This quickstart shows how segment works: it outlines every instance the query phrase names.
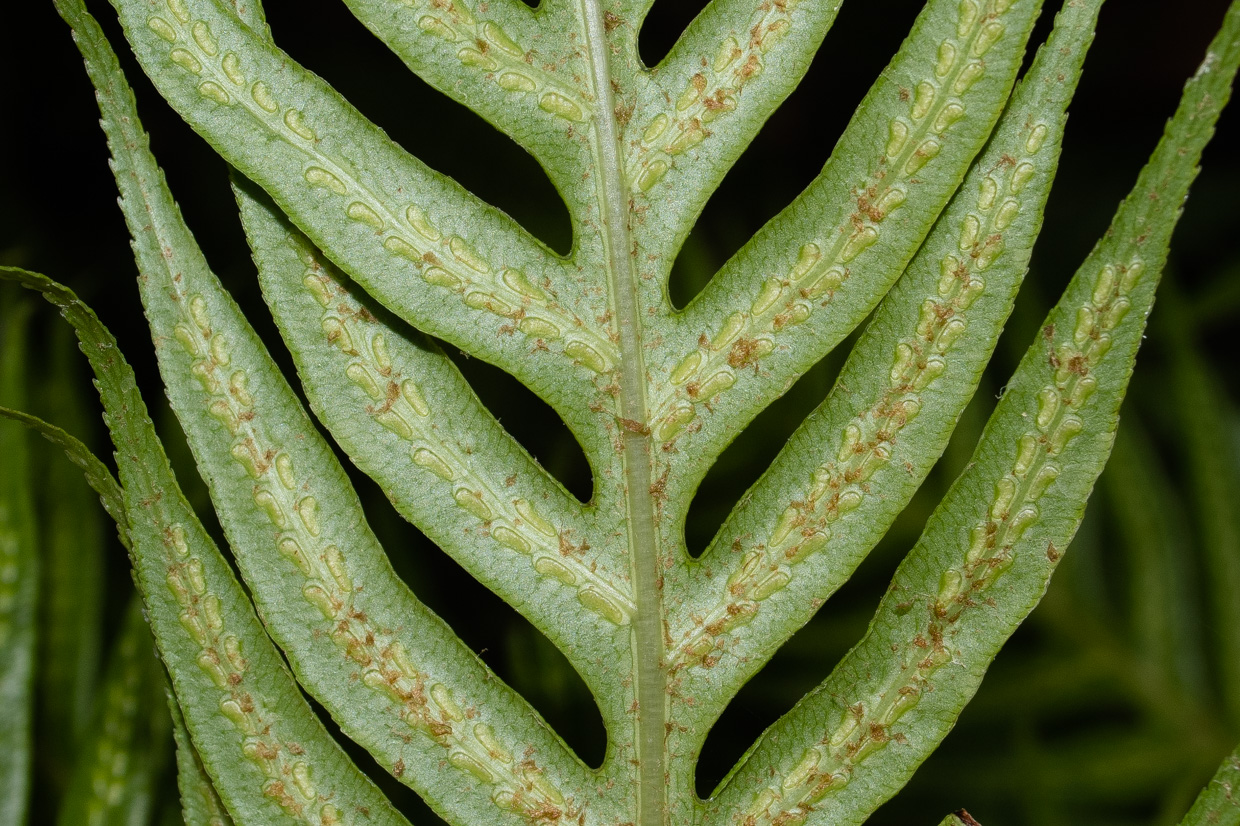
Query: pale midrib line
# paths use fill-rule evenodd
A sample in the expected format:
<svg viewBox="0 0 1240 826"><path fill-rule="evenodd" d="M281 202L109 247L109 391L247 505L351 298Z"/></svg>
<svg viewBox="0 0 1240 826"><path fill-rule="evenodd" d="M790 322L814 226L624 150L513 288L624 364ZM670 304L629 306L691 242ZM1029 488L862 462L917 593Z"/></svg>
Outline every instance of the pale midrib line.
<svg viewBox="0 0 1240 826"><path fill-rule="evenodd" d="M636 277L631 262L627 207L628 196L621 174L621 160L609 66L609 45L599 0L580 0L596 103L594 111L594 153L599 173L596 177L602 223L602 239L606 247L611 306L620 338L619 382L620 388L620 414L631 426L622 428L622 459L625 470L625 503L629 524L628 537L635 609L633 638L638 716L636 756L639 761L638 826L663 826L665 815L664 731L666 712L662 659L663 652L661 595L657 586L658 551L653 498L651 492L651 454Z"/></svg>

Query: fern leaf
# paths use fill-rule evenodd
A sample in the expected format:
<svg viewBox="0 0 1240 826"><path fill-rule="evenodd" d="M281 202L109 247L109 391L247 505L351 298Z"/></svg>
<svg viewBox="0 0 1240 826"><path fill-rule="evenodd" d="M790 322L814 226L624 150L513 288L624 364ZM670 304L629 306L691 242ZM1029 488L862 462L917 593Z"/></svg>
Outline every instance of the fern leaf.
<svg viewBox="0 0 1240 826"><path fill-rule="evenodd" d="M1021 52L1041 4L1034 0L992 0L984 4L931 0L920 14L907 41L863 101L821 173L805 191L746 244L674 322L660 360L652 366L667 383L650 405L658 442L670 442L690 459L669 495L692 489L736 431L861 323L903 271L986 140L1005 103L1019 67Z"/></svg>
<svg viewBox="0 0 1240 826"><path fill-rule="evenodd" d="M172 404L186 432L244 576L273 638L280 644L302 684L329 709L347 734L371 750L379 761L456 821L467 822L494 815L496 803L513 810L507 817L518 823L527 810L573 809L589 779L523 700L501 685L473 654L399 582L365 521L360 506L330 448L320 439L257 337L208 268L175 207L149 151L130 96L97 30L78 12L74 21L99 95L125 213L143 276L140 286L159 352L160 365ZM463 709L484 709L466 720Z"/></svg>
<svg viewBox="0 0 1240 826"><path fill-rule="evenodd" d="M153 13L149 1L117 0L121 19L142 63L167 99L238 169L264 187L303 231L354 279L402 318L510 371L554 406L573 429L592 430L582 412L596 393L593 382L611 371L618 357L613 344L583 320L605 312L594 297L559 288L567 266L505 216L406 154L328 87L239 20L217 0L189 0L178 7L185 19L170 11ZM505 336L500 329L515 324L531 331Z"/></svg>
<svg viewBox="0 0 1240 826"><path fill-rule="evenodd" d="M685 583L690 596L673 616L671 670L683 671L686 696L699 696L707 685L725 685L730 697L856 568L902 510L942 452L995 347L1025 273L1057 165L1066 114L1092 35L1100 1L1068 6L955 197L894 289L888 294L843 369L829 398L808 418L724 525ZM721 712L723 703L697 703L694 708L704 716ZM745 618L732 631L729 618Z"/></svg>
<svg viewBox="0 0 1240 826"><path fill-rule="evenodd" d="M499 211L405 152L331 88L277 48L257 0L112 0L137 59L171 106L235 168L234 189L261 287L311 407L339 447L407 519L544 633L582 676L602 714L608 751L592 770L397 578L339 461L261 339L208 266L161 178L116 59L80 0L56 0L75 29L97 90L161 374L234 556L239 581L180 494L127 370L103 327L64 288L31 273L0 271L43 292L73 320L98 376L125 486L112 499L172 682L183 806L190 822L402 822L335 743L299 692L304 690L350 739L454 826L805 826L860 823L899 788L949 731L998 649L1042 596L1111 447L1118 413L1178 212L1240 60L1240 1L1108 234L1077 273L1016 372L970 461L898 571L866 634L826 681L762 736L707 801L696 796L694 771L711 726L744 683L849 578L909 504L946 447L1014 306L1055 173L1065 122L1102 0L1065 0L1050 39L1015 87L1041 0L927 0L905 43L866 96L817 179L745 246L683 311L668 300L667 274L706 198L803 73L838 14L839 0L712 0L657 67L644 66L637 47L649 0L342 0L413 72L514 139L542 164L567 205L574 246L559 256ZM689 559L683 536L689 505L704 474L740 429L869 318L833 389L728 518L701 559ZM452 347L502 368L550 403L583 448L595 481L589 502L577 501L489 412L454 365ZM1142 614L1142 641L1168 679L1184 662ZM112 492L116 485L72 438L30 418ZM1164 743L1146 726L1120 745L1131 764ZM1176 596L1149 558L1132 570L1163 602ZM1101 764L1102 750L1066 756L1059 769L1087 777ZM1042 685L1063 685L1074 660L1037 675ZM1220 422L1199 418L1198 453ZM1113 647L1135 661L1144 655L1122 640ZM963 809L944 824L973 823Z"/></svg>
<svg viewBox="0 0 1240 826"><path fill-rule="evenodd" d="M233 826L233 822L218 795L192 743L175 696L169 689L167 700L170 711L176 748L177 783L182 805L182 815L185 826Z"/></svg>
<svg viewBox="0 0 1240 826"><path fill-rule="evenodd" d="M719 809L747 811L761 824L807 813L806 823L857 823L897 789L946 734L1003 641L1036 604L1082 517L1083 504L1109 453L1118 412L1179 211L1240 62L1240 4L1231 9L1198 74L1187 86L1177 113L1107 234L1082 265L1022 362L987 427L972 462L932 516L920 540L901 565L866 635L820 687L769 730L719 796Z"/></svg>
<svg viewBox="0 0 1240 826"><path fill-rule="evenodd" d="M370 311L353 286L262 198L237 188L243 218L258 265L264 293L288 342L312 403L338 440L381 485L397 509L554 640L595 683L595 692L606 696L621 674L589 667L599 660L621 664L633 610L626 561L579 548L595 527L579 505L515 443L484 408L446 356L426 340L403 336L380 310ZM592 611L593 621L565 629L560 619L584 606ZM323 331L329 329L340 336L333 343Z"/></svg>
<svg viewBox="0 0 1240 826"><path fill-rule="evenodd" d="M128 366L119 357L114 338L72 292L43 276L4 266L0 277L40 291L71 322L96 375L110 430L116 444L132 558L156 641L197 747L230 814L240 823L333 823L344 813L366 812L375 823L406 823L331 739L296 688L229 567L182 496L161 449Z"/></svg>
<svg viewBox="0 0 1240 826"><path fill-rule="evenodd" d="M591 168L590 148L585 142L563 141L565 129L589 119L596 102L583 80L587 74L582 55L552 34L576 28L576 20L569 6L547 3L535 12L518 0L393 3L376 0L348 0L349 9L414 72L442 92L463 103L527 149L546 169L558 191L575 207L584 207L593 197L593 187L581 176Z"/></svg>
<svg viewBox="0 0 1240 826"><path fill-rule="evenodd" d="M0 418L16 422L37 432L54 445L60 448L68 460L78 467L88 485L94 490L106 512L117 525L119 539L126 548L130 548L130 540L127 528L122 490L109 469L78 439L60 428L30 414L0 406Z"/></svg>
<svg viewBox="0 0 1240 826"><path fill-rule="evenodd" d="M661 262L662 278L706 201L767 118L798 84L835 19L842 1L773 3L748 0L715 0L697 16L660 64L650 71L648 82L620 92L618 108L625 131L624 177L641 220L640 250L649 259ZM632 25L626 19L616 17L616 27Z"/></svg>

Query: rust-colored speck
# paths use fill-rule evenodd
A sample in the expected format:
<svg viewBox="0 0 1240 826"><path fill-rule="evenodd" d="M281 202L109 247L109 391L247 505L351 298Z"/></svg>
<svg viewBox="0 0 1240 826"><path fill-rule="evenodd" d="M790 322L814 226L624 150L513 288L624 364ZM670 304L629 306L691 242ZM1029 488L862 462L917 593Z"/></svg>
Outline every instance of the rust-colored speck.
<svg viewBox="0 0 1240 826"><path fill-rule="evenodd" d="M742 336L732 345L727 358L728 364L736 370L754 363L758 360L755 355L758 348L758 342L754 338Z"/></svg>

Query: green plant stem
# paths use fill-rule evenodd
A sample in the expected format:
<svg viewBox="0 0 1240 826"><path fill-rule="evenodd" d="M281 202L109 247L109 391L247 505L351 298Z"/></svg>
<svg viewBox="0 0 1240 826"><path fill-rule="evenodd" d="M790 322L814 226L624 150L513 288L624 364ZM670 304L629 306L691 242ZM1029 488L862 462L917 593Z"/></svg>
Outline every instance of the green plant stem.
<svg viewBox="0 0 1240 826"><path fill-rule="evenodd" d="M629 529L629 550L636 610L633 626L633 648L636 667L637 749L640 771L638 795L639 826L657 826L665 817L664 735L666 712L665 682L662 672L663 649L661 596L658 585L658 551L653 498L650 489L652 469L640 317L628 224L628 197L620 171L620 144L615 122L605 23L598 0L582 0L583 20L586 28L594 94L598 102L595 108L595 152L604 244L607 248L611 306L620 339L619 381L625 500Z"/></svg>

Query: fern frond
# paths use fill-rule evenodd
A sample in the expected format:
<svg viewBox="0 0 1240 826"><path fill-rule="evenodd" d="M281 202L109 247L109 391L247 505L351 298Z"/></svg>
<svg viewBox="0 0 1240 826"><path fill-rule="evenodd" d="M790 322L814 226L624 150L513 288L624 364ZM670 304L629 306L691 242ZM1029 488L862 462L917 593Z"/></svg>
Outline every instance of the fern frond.
<svg viewBox="0 0 1240 826"><path fill-rule="evenodd" d="M171 402L182 423L242 573L270 634L280 645L303 686L328 708L347 734L366 747L400 780L414 786L455 820L470 822L504 801L518 821L524 809L571 807L591 781L522 699L511 692L396 578L338 462L316 432L259 340L207 266L165 187L113 58L85 17L74 21L96 81L122 199L143 278L140 286L155 340L166 342L158 354Z"/></svg>
<svg viewBox="0 0 1240 826"><path fill-rule="evenodd" d="M639 218L640 252L652 269L650 304L665 300L653 289L665 288L672 261L708 198L772 112L798 84L839 11L842 1L755 3L750 0L714 0L696 17L660 64L651 70L648 81L620 91L617 112L625 130L623 172ZM627 39L626 59L635 61L636 39ZM622 18L617 18L616 26L630 25Z"/></svg>
<svg viewBox="0 0 1240 826"><path fill-rule="evenodd" d="M605 312L588 290L569 287L569 266L507 217L405 153L328 86L238 19L230 6L218 0L188 0L173 11L151 9L148 2L117 3L119 13L144 65L168 99L235 167L268 190L293 221L359 283L405 320L482 358L505 367L551 403L571 427L589 432L582 415L594 393L592 377L610 372L618 357L615 346L585 321ZM525 324L520 335L504 335L500 329Z"/></svg>
<svg viewBox="0 0 1240 826"><path fill-rule="evenodd" d="M800 81L839 15L840 0L712 0L654 67L637 50L651 0L343 0L346 9L413 73L511 138L541 165L566 204L573 246L561 255L485 200L412 155L279 44L258 0L111 0L131 48L160 95L234 170L233 189L261 292L280 334L267 342L208 264L156 163L120 64L82 0L54 0L75 34L99 103L160 376L231 553L226 557L183 495L115 340L73 293L42 275L0 267L0 277L39 291L70 320L95 373L118 458L119 482L79 441L44 421L0 407L0 416L37 428L79 464L119 526L172 688L171 714L184 816L192 824L405 823L401 813L349 758L356 755L398 797L407 785L451 826L810 826L862 823L903 785L952 728L998 650L1042 597L1111 449L1119 413L1181 205L1240 62L1240 0L1236 2L1129 198L1046 319L982 433L982 402L969 407L1016 305L1055 177L1067 118L1103 0L1064 0L1048 39L1017 83L1042 0L928 0L809 186L742 246L685 308L672 306L667 279L696 218L765 122ZM368 488L533 625L510 633L556 646L596 701L608 741L600 766L587 766L521 695L413 594L433 586L379 543L385 515L362 505ZM936 466L954 438L947 461L959 475L898 569L863 637L822 683L760 737L706 800L697 795L696 763L727 704L881 545L930 513ZM1195 636L1158 618L1182 597L1161 541L1175 538L1152 452L1136 437L1117 458L1150 488L1112 491L1112 504L1138 536L1129 584L1135 602L1118 623L1074 621L1074 605L1046 616L1083 634L1132 630L1090 674L1128 679L1150 665L1144 697L1190 697L1167 725L1193 717L1179 741L1186 754L1208 718L1180 643ZM1182 420L1210 546L1218 682L1237 697L1235 523L1225 511L1235 484L1216 447L1229 415L1186 340L1176 360ZM852 336L835 383L694 560L683 535L697 487L738 432ZM464 358L485 360L543 398L581 446L594 488L582 502L488 406ZM101 744L135 756L115 803L140 813L155 761L136 733L143 711L119 707ZM0 772L24 801L22 767L29 737L3 731ZM1030 684L1069 689L1085 655L1059 663L1027 662ZM1144 721L1122 743L1133 766L1167 742ZM1058 768L1087 777L1112 750L1066 755ZM102 802L79 781L68 819ZM32 702L28 679L4 698L27 712ZM1210 732L1208 766L1236 735ZM7 377L26 354L17 343L2 353ZM824 655L805 635L795 642L804 663ZM374 101L406 105L376 77ZM33 522L0 508L0 531ZM109 686L139 671L126 653ZM379 486L353 483L341 454ZM872 607L848 611L857 636ZM0 504L25 494L4 480ZM1161 797L1167 816L1188 798ZM428 115L417 130L447 128ZM962 809L946 825L974 822Z"/></svg>
<svg viewBox="0 0 1240 826"><path fill-rule="evenodd" d="M681 689L688 696L699 696L707 685L727 685L729 698L857 567L909 501L945 447L988 362L1023 279L1056 167L1066 114L1092 35L1100 2L1068 6L1003 115L989 143L896 287L888 294L847 361L827 399L810 415L726 522L685 583L689 596L673 617L671 670L684 675ZM708 716L722 711L722 703L698 703L694 711Z"/></svg>
<svg viewBox="0 0 1240 826"><path fill-rule="evenodd" d="M675 316L658 368L665 385L651 403L656 439L690 455L670 494L676 500L682 489L692 490L735 432L860 324L900 276L990 134L1006 102L1040 3L1029 0L979 4L930 0L898 54L869 91L816 180L744 246L680 315Z"/></svg>
<svg viewBox="0 0 1240 826"><path fill-rule="evenodd" d="M113 435L136 576L158 646L199 753L231 815L240 823L338 823L342 813L366 810L376 823L405 824L404 820L353 765L315 717L267 636L228 564L185 501L167 463L128 365L120 357L113 337L73 293L44 276L0 266L0 278L40 291L69 320L96 375L107 422Z"/></svg>
<svg viewBox="0 0 1240 826"><path fill-rule="evenodd" d="M175 695L169 690L168 701L176 747L177 780L182 806L182 814L186 826L233 826L233 822L218 795L192 743L178 704Z"/></svg>
<svg viewBox="0 0 1240 826"><path fill-rule="evenodd" d="M375 478L401 512L496 593L525 614L588 674L590 662L622 656L634 608L626 561L603 548L578 550L594 529L589 514L532 460L481 404L451 361L431 341L405 334L380 309L371 310L363 295L262 197L239 187L238 195L264 292L290 347L316 411L359 465ZM577 629L561 622L583 605L595 616ZM421 480L415 490L408 480Z"/></svg>
<svg viewBox="0 0 1240 826"><path fill-rule="evenodd" d="M1179 211L1240 62L1240 6L1234 6L1196 76L1186 87L1178 111L1105 236L1077 272L1008 385L969 466L933 514L921 538L902 563L863 640L837 666L828 679L767 732L718 796L719 811L745 811L759 824L808 813L807 822L859 822L900 786L950 729L997 650L1038 601L1079 524L1087 497L1109 454L1122 400Z"/></svg>

